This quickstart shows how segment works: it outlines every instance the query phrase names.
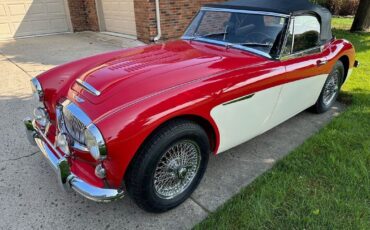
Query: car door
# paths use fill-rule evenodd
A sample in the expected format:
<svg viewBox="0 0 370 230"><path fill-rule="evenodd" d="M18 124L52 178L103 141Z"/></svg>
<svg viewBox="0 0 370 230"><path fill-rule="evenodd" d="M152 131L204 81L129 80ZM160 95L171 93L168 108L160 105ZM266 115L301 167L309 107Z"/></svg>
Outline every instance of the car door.
<svg viewBox="0 0 370 230"><path fill-rule="evenodd" d="M325 49L320 43L320 24L318 18L312 15L303 15L294 17L291 21L286 44L283 48L281 62L286 69L286 73L284 77L284 81L277 105L270 119L266 124L264 128L267 130L290 118L315 104L320 94L328 75L327 56L330 52L329 49Z"/></svg>
<svg viewBox="0 0 370 230"><path fill-rule="evenodd" d="M211 116L217 125L220 135L220 143L218 153L223 152L244 142L262 133L261 129L266 121L268 121L276 105L282 86L275 86L255 93L242 95L232 100L219 105L212 109ZM269 81L267 78L265 82Z"/></svg>
<svg viewBox="0 0 370 230"><path fill-rule="evenodd" d="M220 91L220 97L224 103L218 105L211 110L211 115L218 128L220 139L218 154L255 137L262 133L264 125L269 120L278 100L282 87L279 83L279 79L285 72L285 67L277 60L267 58L257 58L248 51L244 53L245 59L240 61L240 66L227 75L222 76L224 79L228 79L224 89ZM231 34L236 35L231 38L231 42L248 41L240 38L244 38L243 33L247 34L251 31L247 31L243 30ZM230 24L239 26L233 28L245 27L241 19L247 19L241 14L234 18L238 21ZM272 17L279 27L280 31L283 30L286 20L279 17ZM248 15L249 20L264 22L264 15ZM276 37L280 34L277 29L272 36ZM261 29L270 27L260 25ZM239 61L234 58L234 62ZM265 33L270 31L266 29ZM226 52L231 52L232 49Z"/></svg>

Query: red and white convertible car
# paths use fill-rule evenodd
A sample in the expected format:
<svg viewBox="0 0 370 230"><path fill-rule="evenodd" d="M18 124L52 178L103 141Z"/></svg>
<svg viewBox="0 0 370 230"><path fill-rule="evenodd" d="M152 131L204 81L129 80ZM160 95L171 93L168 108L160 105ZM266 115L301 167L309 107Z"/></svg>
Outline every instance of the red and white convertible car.
<svg viewBox="0 0 370 230"><path fill-rule="evenodd" d="M67 189L71 188L83 196L96 201L110 201L123 197L126 193L132 197L140 207L152 212L162 212L175 207L188 198L200 182L205 172L210 154L219 154L265 132L308 108L319 113L327 111L334 103L343 84L357 65L354 48L349 41L333 38L331 31L331 15L326 9L303 0L249 0L209 4L202 7L180 40L106 53L65 64L44 73L32 79L32 85L40 106L34 110L34 118L24 120L31 142L36 144L57 174L61 185Z"/></svg>

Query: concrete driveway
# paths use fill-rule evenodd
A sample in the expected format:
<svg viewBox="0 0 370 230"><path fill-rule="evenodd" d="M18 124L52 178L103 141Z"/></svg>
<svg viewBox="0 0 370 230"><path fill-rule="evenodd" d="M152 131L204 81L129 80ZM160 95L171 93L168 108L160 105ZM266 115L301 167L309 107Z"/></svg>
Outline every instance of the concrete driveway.
<svg viewBox="0 0 370 230"><path fill-rule="evenodd" d="M22 121L25 116L30 115L34 107L31 97L31 90L29 84L29 79L41 72L63 63L93 54L119 49L125 47L141 45L138 41L112 37L95 33L85 33L69 34L23 39L14 41L0 42L0 147L0 202L1 206L0 229L38 229L42 228L51 229L129 229L135 228L144 229L187 229L199 222L218 207L261 174L273 166L276 161L282 158L316 132L341 111L344 107L339 103L328 113L321 115L316 115L304 112L265 134L216 157L211 157L205 177L196 191L185 203L176 209L160 215L147 213L138 208L129 197L115 203L103 204L95 203L85 199L74 193L64 193L58 187L54 173L38 151L27 142Z"/></svg>

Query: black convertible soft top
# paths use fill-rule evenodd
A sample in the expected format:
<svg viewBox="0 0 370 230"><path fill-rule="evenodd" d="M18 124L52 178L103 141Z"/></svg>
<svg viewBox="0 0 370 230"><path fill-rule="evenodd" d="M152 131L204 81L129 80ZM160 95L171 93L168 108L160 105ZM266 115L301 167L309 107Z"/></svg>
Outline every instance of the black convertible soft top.
<svg viewBox="0 0 370 230"><path fill-rule="evenodd" d="M292 15L313 14L317 16L321 23L321 37L322 43L332 39L331 23L331 19L332 15L327 9L318 5L310 3L308 0L234 0L232 1L217 3L211 3L204 5L205 7L220 8L230 9L271 12L283 14Z"/></svg>

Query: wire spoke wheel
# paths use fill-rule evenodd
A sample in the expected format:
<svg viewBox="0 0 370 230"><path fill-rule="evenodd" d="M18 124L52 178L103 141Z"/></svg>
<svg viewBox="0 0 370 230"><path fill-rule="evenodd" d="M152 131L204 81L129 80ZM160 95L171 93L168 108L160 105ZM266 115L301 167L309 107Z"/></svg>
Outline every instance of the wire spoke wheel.
<svg viewBox="0 0 370 230"><path fill-rule="evenodd" d="M323 96L323 103L326 105L328 105L332 103L338 93L339 89L339 83L338 85L339 79L339 74L341 74L337 71L335 72L329 76L329 78L324 87Z"/></svg>
<svg viewBox="0 0 370 230"><path fill-rule="evenodd" d="M190 140L183 140L176 143L169 148L161 157L158 163L154 172L154 188L155 192L160 198L165 199L171 199L177 196L182 193L187 189L198 173L201 159L201 152L198 145L194 142Z"/></svg>

